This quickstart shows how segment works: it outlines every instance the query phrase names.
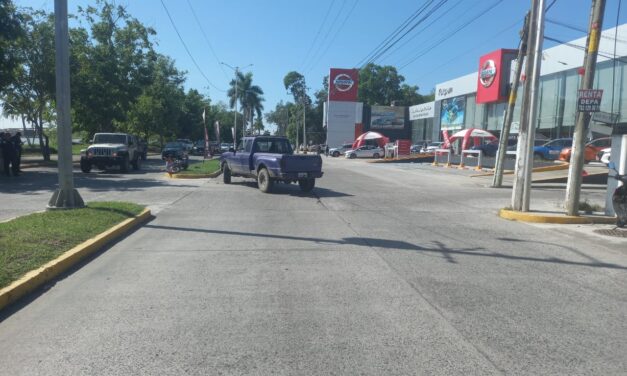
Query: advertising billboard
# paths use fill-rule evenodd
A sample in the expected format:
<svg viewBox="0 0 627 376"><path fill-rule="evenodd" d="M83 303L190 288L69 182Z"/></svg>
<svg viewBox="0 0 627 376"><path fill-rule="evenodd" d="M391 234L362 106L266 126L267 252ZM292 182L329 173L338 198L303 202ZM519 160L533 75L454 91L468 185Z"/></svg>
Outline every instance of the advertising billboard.
<svg viewBox="0 0 627 376"><path fill-rule="evenodd" d="M345 69L331 68L329 78L329 101L344 101L353 102L357 101L358 86L359 80L358 69Z"/></svg>
<svg viewBox="0 0 627 376"><path fill-rule="evenodd" d="M482 56L480 59L477 83L477 92L476 103L495 103L507 101L508 96L511 61L516 58L517 50L500 49Z"/></svg>
<svg viewBox="0 0 627 376"><path fill-rule="evenodd" d="M465 104L466 100L465 96L451 98L442 100L441 105L440 122L442 130L450 130L461 129L463 128L465 111Z"/></svg>
<svg viewBox="0 0 627 376"><path fill-rule="evenodd" d="M404 129L405 107L379 106L371 106L371 116L370 129Z"/></svg>
<svg viewBox="0 0 627 376"><path fill-rule="evenodd" d="M409 107L409 120L416 120L430 118L434 118L434 113L435 103L433 102L426 103L412 106Z"/></svg>

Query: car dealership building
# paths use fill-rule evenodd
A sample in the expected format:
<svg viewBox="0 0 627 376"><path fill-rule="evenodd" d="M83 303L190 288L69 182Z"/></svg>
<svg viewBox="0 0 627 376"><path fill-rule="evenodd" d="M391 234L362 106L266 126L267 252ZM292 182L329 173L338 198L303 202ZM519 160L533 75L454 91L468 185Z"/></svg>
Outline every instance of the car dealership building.
<svg viewBox="0 0 627 376"><path fill-rule="evenodd" d="M415 143L427 140L441 140L444 129L451 133L461 129L476 128L487 130L498 136L502 126L517 50L499 49L478 58L478 71L435 85L435 101L408 107L382 106L370 106L357 102L358 69L332 69L329 78L329 100L325 110L325 124L327 131L327 143L332 147L354 140L359 134L370 130L382 133L393 141L399 139L410 139ZM547 138L572 137L577 111L577 91L581 83L586 37L543 50L541 75L539 91L539 112L535 122L537 134ZM590 128L589 138L611 134L613 123L627 125L627 24L602 31L597 63L594 88L603 90L600 113L594 115ZM522 85L518 91L511 133L516 135L520 111Z"/></svg>

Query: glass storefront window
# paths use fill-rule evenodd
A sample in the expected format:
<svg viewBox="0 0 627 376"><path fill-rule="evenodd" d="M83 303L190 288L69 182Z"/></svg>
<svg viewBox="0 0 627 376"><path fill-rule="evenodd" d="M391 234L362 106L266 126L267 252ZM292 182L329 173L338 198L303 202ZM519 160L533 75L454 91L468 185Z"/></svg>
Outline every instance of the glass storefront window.
<svg viewBox="0 0 627 376"><path fill-rule="evenodd" d="M565 127L573 127L576 121L577 105L577 96L578 90L580 83L580 77L577 70L566 72L565 81L565 94L563 99L564 103L563 120L562 125Z"/></svg>
<svg viewBox="0 0 627 376"><path fill-rule="evenodd" d="M559 73L545 77L543 77L540 82L540 102L537 123L537 127L541 129L547 129L556 127L557 122L559 99Z"/></svg>

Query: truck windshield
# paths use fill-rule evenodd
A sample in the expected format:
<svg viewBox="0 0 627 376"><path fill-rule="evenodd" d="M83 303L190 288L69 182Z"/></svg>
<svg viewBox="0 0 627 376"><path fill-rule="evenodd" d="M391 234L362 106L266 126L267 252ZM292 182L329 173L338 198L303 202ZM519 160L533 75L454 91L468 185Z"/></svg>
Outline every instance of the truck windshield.
<svg viewBox="0 0 627 376"><path fill-rule="evenodd" d="M93 142L96 143L102 143L121 144L125 144L126 142L126 135L120 134L96 134L94 137Z"/></svg>
<svg viewBox="0 0 627 376"><path fill-rule="evenodd" d="M259 152L271 153L282 154L292 154L292 149L287 139L259 139L255 141L256 145L255 150Z"/></svg>

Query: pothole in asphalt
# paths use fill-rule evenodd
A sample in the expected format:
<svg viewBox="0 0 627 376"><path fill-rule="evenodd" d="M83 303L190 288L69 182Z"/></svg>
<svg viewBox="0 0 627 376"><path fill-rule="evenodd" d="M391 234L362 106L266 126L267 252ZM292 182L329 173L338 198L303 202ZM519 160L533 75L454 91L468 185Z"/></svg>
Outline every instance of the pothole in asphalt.
<svg viewBox="0 0 627 376"><path fill-rule="evenodd" d="M593 231L596 233L602 235L610 236L615 237L627 238L627 229L621 229L616 228L612 229L598 229Z"/></svg>

